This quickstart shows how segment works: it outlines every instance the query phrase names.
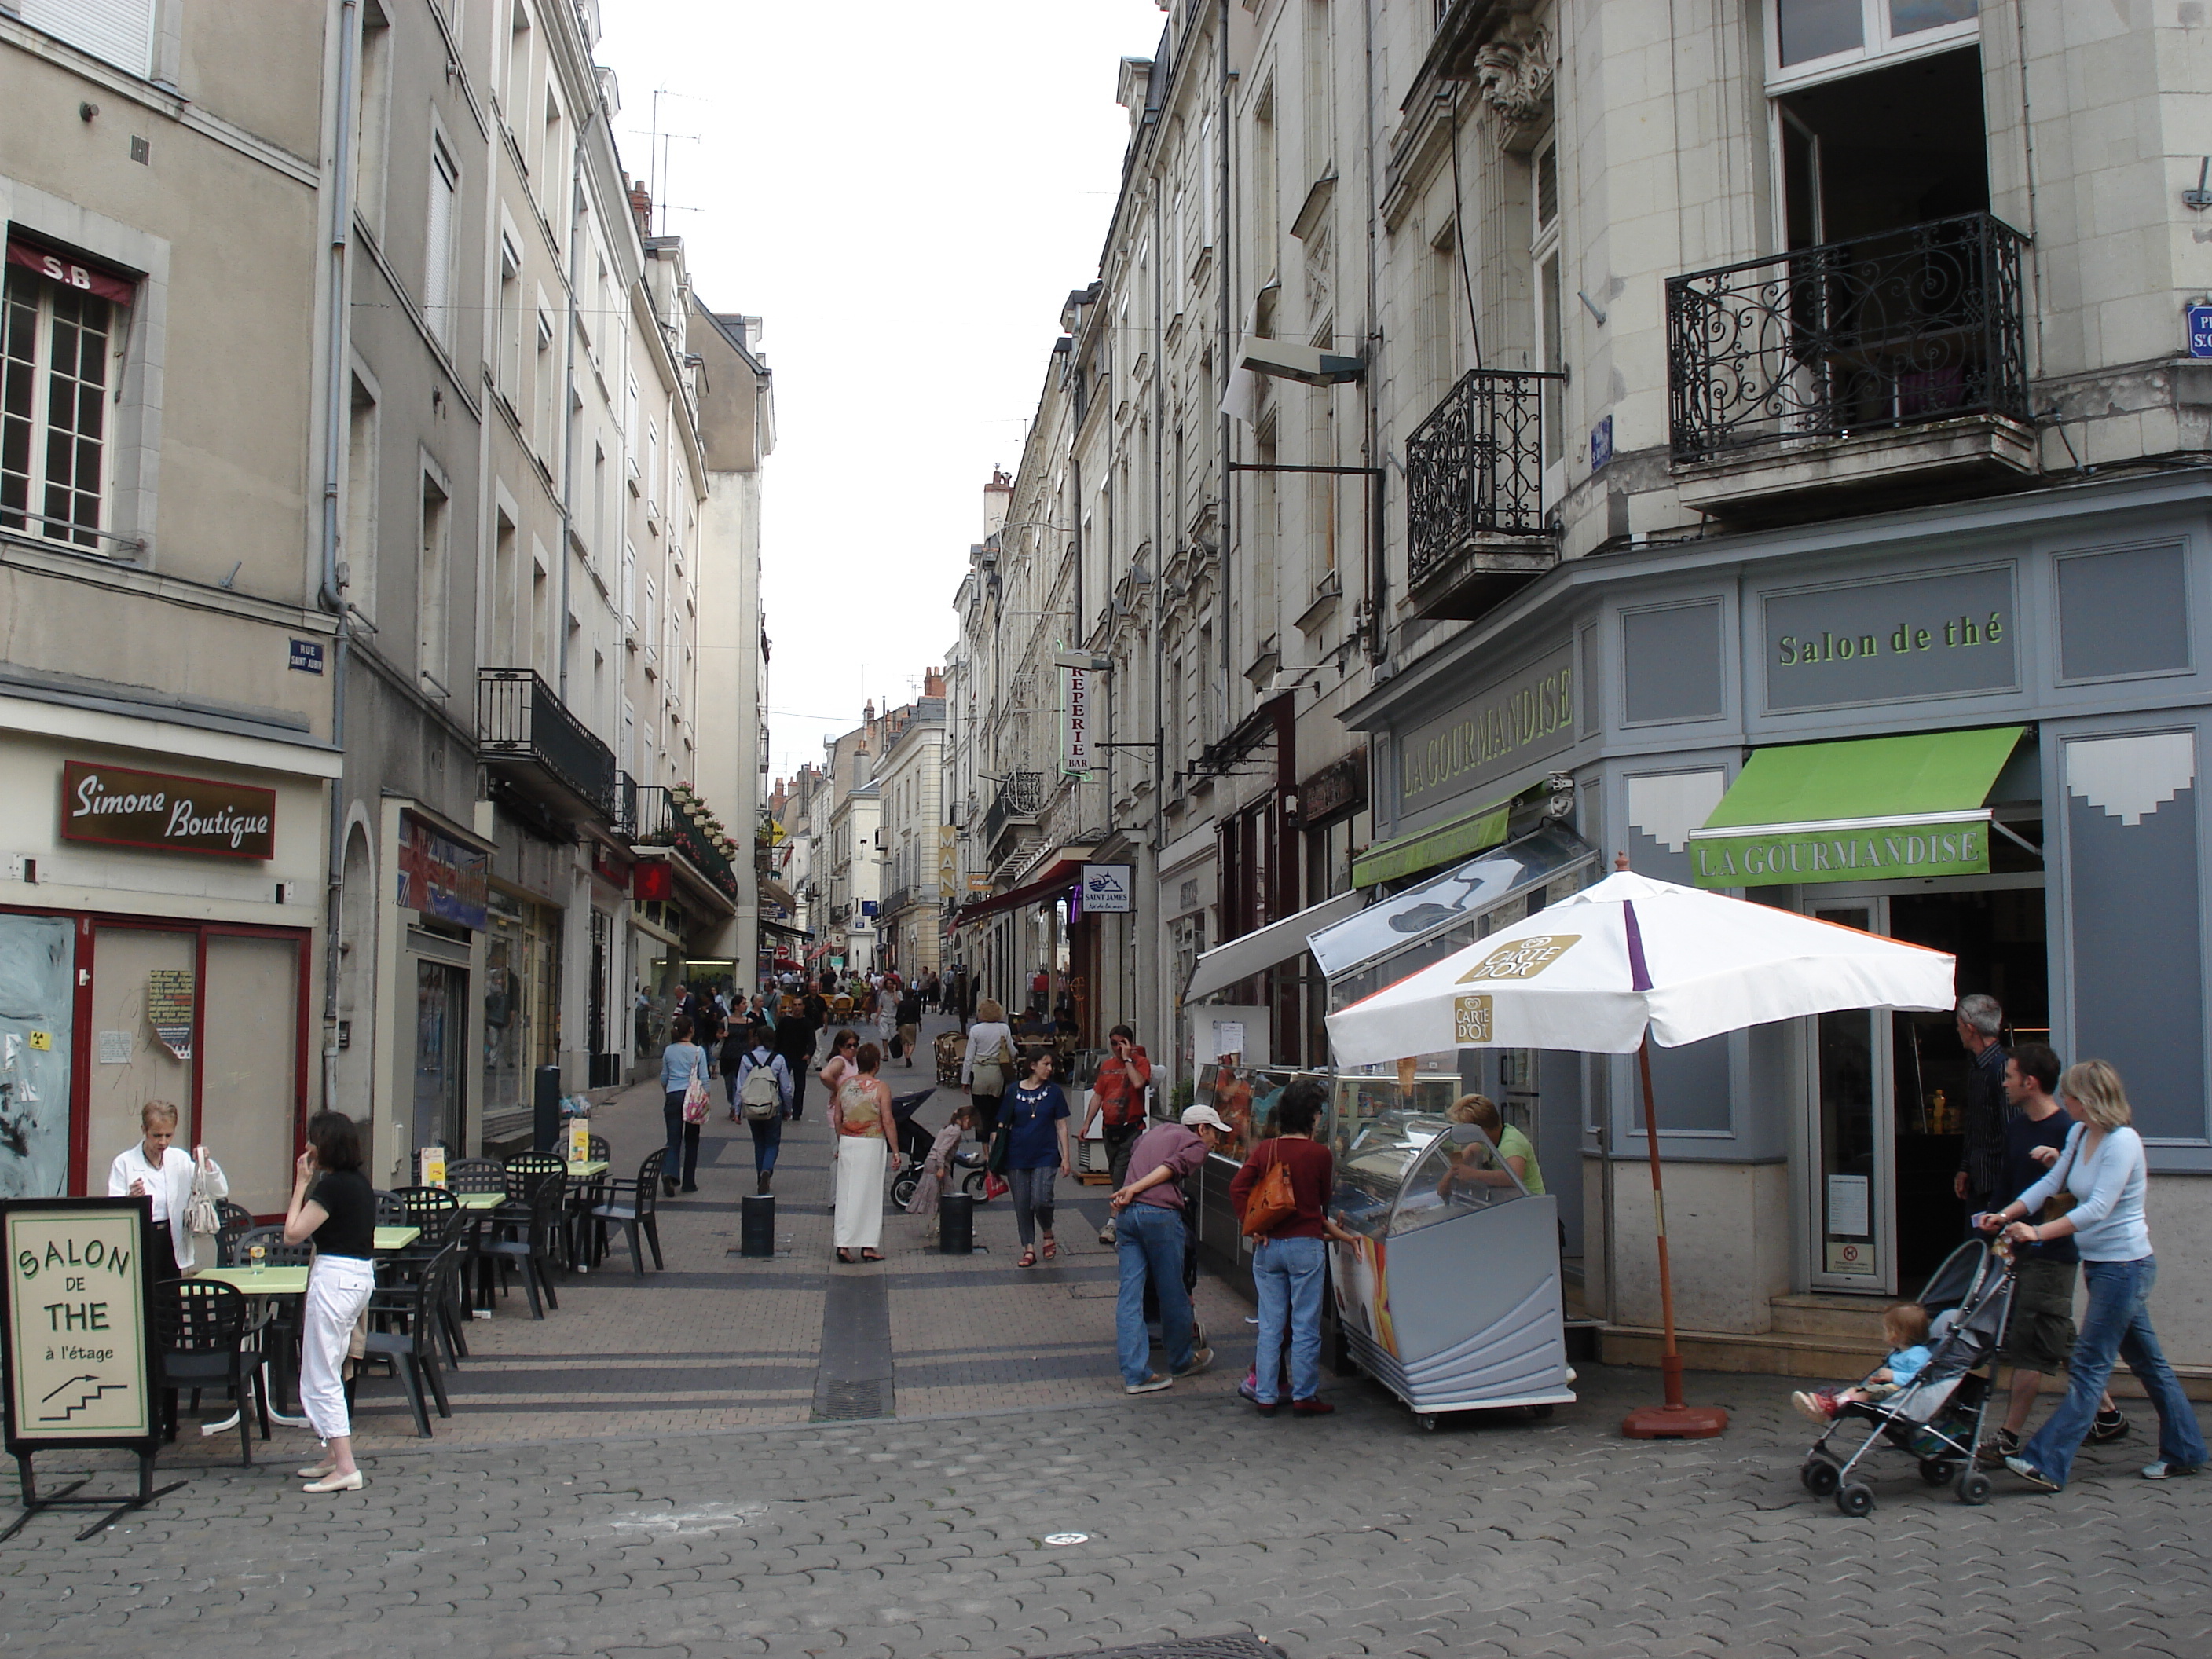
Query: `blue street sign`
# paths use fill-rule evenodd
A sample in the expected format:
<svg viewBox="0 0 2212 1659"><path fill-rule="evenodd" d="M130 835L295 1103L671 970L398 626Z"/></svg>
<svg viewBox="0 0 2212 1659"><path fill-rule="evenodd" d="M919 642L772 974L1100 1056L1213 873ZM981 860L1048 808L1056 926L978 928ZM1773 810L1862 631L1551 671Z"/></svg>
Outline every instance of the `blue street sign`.
<svg viewBox="0 0 2212 1659"><path fill-rule="evenodd" d="M294 638L289 641L289 652L288 665L290 670L319 675L324 672L325 647L322 642Z"/></svg>
<svg viewBox="0 0 2212 1659"><path fill-rule="evenodd" d="M2212 305L2197 305L2188 307L2189 354L2192 358L2212 358Z"/></svg>

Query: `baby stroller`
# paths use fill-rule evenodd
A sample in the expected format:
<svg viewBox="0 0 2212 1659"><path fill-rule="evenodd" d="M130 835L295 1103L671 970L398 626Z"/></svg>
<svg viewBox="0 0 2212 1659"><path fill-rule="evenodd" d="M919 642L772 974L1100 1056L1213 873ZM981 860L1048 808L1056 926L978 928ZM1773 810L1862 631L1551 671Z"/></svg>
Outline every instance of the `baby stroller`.
<svg viewBox="0 0 2212 1659"><path fill-rule="evenodd" d="M962 1032L949 1030L940 1034L934 1039L933 1047L937 1079L939 1085L954 1086L958 1085L968 1041Z"/></svg>
<svg viewBox="0 0 2212 1659"><path fill-rule="evenodd" d="M1881 1400L1847 1401L1808 1453L1801 1471L1801 1482L1817 1497L1831 1496L1846 1516L1863 1516L1875 1508L1873 1490L1853 1473L1879 1442L1917 1459L1921 1478L1931 1487L1954 1484L1960 1503L1978 1505L1988 1501L1990 1479L1977 1468L1975 1457L1994 1381L1991 1363L2009 1318L2015 1275L2009 1255L1999 1255L1981 1241L1970 1241L1956 1249L1931 1277L1919 1299L1930 1316L1931 1357L1913 1379ZM1853 1421L1867 1425L1864 1438L1847 1456L1836 1445Z"/></svg>

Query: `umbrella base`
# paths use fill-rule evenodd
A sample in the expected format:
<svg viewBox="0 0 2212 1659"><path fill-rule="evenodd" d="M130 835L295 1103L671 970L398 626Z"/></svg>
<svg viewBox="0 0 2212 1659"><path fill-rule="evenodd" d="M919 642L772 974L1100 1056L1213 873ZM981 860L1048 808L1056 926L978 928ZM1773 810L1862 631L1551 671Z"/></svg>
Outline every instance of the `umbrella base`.
<svg viewBox="0 0 2212 1659"><path fill-rule="evenodd" d="M1715 1437L1724 1431L1729 1417L1725 1409L1680 1405L1643 1407L1631 1412L1622 1421L1622 1433L1628 1437L1649 1439Z"/></svg>

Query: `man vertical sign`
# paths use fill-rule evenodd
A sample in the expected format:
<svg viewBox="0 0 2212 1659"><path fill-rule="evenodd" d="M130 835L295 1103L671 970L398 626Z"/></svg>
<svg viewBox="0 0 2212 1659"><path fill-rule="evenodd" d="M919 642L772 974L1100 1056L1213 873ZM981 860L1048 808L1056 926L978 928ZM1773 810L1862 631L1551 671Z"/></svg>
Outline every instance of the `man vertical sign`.
<svg viewBox="0 0 2212 1659"><path fill-rule="evenodd" d="M0 1339L6 1342L5 1436L7 1449L18 1462L24 1513L0 1538L10 1537L40 1510L53 1507L97 1508L109 1512L78 1536L87 1539L122 1515L176 1487L152 1488L152 1464L158 1442L150 1320L155 1284L144 1242L151 1224L150 1199L59 1199L17 1200L0 1204L0 1241L6 1260L0 1270ZM141 1468L137 1495L76 1495L82 1478L44 1498L38 1494L32 1458L38 1450L114 1448L135 1451Z"/></svg>

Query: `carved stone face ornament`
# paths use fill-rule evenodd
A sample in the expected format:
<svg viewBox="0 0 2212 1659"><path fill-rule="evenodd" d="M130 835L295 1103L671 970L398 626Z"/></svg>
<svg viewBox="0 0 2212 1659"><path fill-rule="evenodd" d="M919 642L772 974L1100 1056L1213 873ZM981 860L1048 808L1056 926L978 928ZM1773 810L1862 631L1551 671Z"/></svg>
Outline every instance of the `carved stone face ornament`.
<svg viewBox="0 0 2212 1659"><path fill-rule="evenodd" d="M1474 76L1484 100L1508 123L1521 126L1540 118L1553 79L1553 50L1549 32L1538 27L1522 40L1498 40L1478 48L1474 58Z"/></svg>

